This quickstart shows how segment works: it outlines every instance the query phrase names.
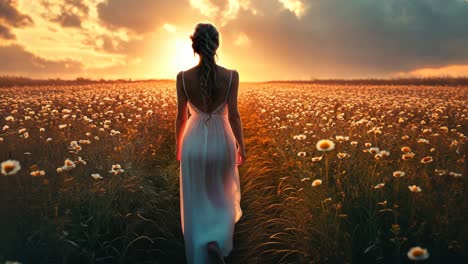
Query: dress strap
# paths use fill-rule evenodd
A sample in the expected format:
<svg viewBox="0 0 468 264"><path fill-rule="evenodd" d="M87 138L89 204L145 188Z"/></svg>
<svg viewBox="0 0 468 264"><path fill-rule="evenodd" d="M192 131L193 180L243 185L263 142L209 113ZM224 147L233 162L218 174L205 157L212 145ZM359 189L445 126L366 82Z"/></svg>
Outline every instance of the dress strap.
<svg viewBox="0 0 468 264"><path fill-rule="evenodd" d="M182 71L182 78L183 88L186 95L188 101L190 101L188 95L188 93L186 91L184 77L184 71Z"/></svg>
<svg viewBox="0 0 468 264"><path fill-rule="evenodd" d="M233 75L232 72L233 72L231 69L230 74L230 79L229 84L228 91L226 95L225 101L227 101L231 86L232 76Z"/></svg>

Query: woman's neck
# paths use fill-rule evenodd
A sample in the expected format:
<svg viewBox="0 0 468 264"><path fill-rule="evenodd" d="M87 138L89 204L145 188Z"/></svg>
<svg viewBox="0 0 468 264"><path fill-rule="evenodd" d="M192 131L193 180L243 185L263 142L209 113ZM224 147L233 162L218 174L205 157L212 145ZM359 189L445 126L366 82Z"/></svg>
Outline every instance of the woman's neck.
<svg viewBox="0 0 468 264"><path fill-rule="evenodd" d="M210 59L205 59L202 57L200 57L199 62L197 66L201 66L205 60L206 60L210 61ZM212 61L214 64L215 66L216 64L216 63L213 57Z"/></svg>

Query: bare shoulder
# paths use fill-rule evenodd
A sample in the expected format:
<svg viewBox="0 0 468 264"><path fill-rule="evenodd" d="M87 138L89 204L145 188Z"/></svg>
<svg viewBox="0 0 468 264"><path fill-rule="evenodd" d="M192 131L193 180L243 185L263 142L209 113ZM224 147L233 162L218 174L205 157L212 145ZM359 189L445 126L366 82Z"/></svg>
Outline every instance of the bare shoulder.
<svg viewBox="0 0 468 264"><path fill-rule="evenodd" d="M218 70L218 71L222 72L223 76L229 77L231 73L231 71L236 71L235 70L226 68L222 66L218 65L217 64ZM233 78L234 76L234 72L233 73Z"/></svg>
<svg viewBox="0 0 468 264"><path fill-rule="evenodd" d="M236 69L232 69L231 74L232 72L232 78L231 82L234 87L235 85L234 89L238 89L237 88L239 84L239 74L237 70Z"/></svg>
<svg viewBox="0 0 468 264"><path fill-rule="evenodd" d="M219 73L221 73L221 76L223 76L223 78L229 78L232 71L232 75L233 81L236 77L237 79L239 78L239 74L236 69L229 69L220 65L217 64L216 66ZM188 78L196 76L196 71L197 73L198 66L195 66L191 68L184 71L185 76ZM181 73L180 71L179 75Z"/></svg>
<svg viewBox="0 0 468 264"><path fill-rule="evenodd" d="M227 76L229 79L231 76L232 73L232 82L235 82L239 80L239 74L237 70L235 69L229 69L219 66L223 69L225 76Z"/></svg>
<svg viewBox="0 0 468 264"><path fill-rule="evenodd" d="M232 69L233 79L239 80L239 74L237 70L236 69Z"/></svg>

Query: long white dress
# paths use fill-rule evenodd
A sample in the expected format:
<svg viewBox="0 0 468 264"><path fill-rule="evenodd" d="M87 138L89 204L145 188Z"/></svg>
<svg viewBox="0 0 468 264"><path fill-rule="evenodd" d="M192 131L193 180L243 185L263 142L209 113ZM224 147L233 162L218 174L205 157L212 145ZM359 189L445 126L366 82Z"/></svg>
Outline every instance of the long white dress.
<svg viewBox="0 0 468 264"><path fill-rule="evenodd" d="M224 256L228 256L233 247L233 240L234 226L239 220L242 215L242 211L240 207L240 186L238 169L236 163L236 141L228 119L228 110L227 103L232 77L232 70L225 102L213 111L209 120L205 122L210 116L196 107L188 100L188 108L191 115L187 121L181 141L180 176L180 203L182 230L184 237L186 259L188 264L204 264L209 263L209 259L206 244L211 241L217 241ZM189 98L185 87L184 72L182 72L183 87L185 94Z"/></svg>

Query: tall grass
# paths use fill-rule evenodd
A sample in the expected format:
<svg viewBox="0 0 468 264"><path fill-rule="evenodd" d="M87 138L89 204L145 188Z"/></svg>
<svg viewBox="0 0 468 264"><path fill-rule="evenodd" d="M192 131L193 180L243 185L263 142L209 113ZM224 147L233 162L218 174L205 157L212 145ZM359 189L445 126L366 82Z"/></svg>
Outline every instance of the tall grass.
<svg viewBox="0 0 468 264"><path fill-rule="evenodd" d="M427 248L430 254L427 263L461 263L466 257L467 240L465 194L467 184L466 145L468 91L466 87L358 85L337 86L300 83L241 84L239 105L243 121L247 163L240 169L243 216L235 227L234 249L227 263L409 263L408 252L413 245ZM147 82L60 86L0 88L0 162L12 159L20 162L22 169L14 175L0 175L0 263L11 260L27 263L185 263L184 246L180 223L179 192L179 165L174 156L175 87L173 82ZM321 138L334 141L335 149L321 153L315 145ZM371 146L390 152L388 157L377 158L370 151ZM401 148L407 146L416 155L403 161ZM68 171L64 163L67 158L77 164ZM112 174L112 167L118 163L124 171ZM44 176L31 176L31 171L44 170ZM410 192L410 185L420 186L422 192ZM74 140L82 148L77 152L71 147ZM394 171L403 171L405 176L398 178L393 176ZM420 160L429 155L433 161L426 164ZM312 187L312 181L321 179L322 183ZM337 157L338 152L350 154L342 158ZM93 179L93 173L99 173L102 179ZM299 134L306 137L295 138Z"/></svg>

